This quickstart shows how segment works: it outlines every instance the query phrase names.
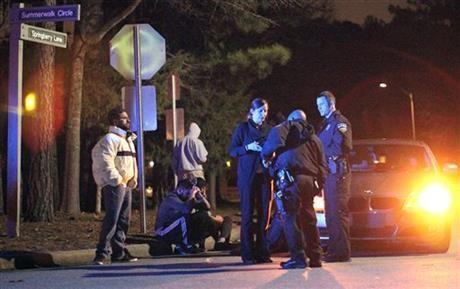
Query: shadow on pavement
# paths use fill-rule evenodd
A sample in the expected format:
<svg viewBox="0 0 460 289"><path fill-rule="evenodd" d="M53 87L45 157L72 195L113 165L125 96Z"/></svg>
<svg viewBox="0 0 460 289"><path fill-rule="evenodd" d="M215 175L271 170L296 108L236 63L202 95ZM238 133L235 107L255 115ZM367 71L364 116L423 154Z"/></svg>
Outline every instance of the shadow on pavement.
<svg viewBox="0 0 460 289"><path fill-rule="evenodd" d="M130 277L151 276L155 276L159 275L163 276L168 275L196 275L211 274L227 272L237 272L260 271L274 270L273 266L267 267L251 266L246 266L239 262L237 263L214 263L200 262L198 263L178 263L170 264L148 265L144 265L116 266L92 267L91 270L101 271L97 273L89 273L83 276L85 278L97 278ZM125 272L128 270L137 270L140 269L152 270L147 272ZM110 272L116 270L118 272ZM87 266L85 269L89 269Z"/></svg>

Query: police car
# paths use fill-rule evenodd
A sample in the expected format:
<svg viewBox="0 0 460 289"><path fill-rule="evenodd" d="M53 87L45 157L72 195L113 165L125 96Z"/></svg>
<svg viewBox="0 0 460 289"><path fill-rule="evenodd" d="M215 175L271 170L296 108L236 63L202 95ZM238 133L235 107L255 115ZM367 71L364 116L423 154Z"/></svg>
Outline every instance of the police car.
<svg viewBox="0 0 460 289"><path fill-rule="evenodd" d="M351 197L349 202L350 230L351 241L377 241L406 242L412 246L425 247L434 252L446 252L449 248L451 236L452 206L452 198L448 184L441 176L434 154L424 142L408 140L388 139L353 140L353 150L351 156L352 179L351 186ZM318 226L322 241L328 240L324 211L324 200L320 197L315 198L315 208L318 220Z"/></svg>

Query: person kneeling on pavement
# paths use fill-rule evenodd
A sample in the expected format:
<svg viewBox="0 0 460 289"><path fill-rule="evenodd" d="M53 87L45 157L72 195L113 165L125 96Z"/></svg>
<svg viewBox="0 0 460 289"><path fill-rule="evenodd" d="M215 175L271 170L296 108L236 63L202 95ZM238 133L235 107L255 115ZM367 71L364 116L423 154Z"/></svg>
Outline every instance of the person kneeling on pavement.
<svg viewBox="0 0 460 289"><path fill-rule="evenodd" d="M176 253L183 255L184 254L197 253L201 251L192 245L197 244L206 237L206 232L211 231L214 225L209 215L206 211L210 209L209 203L202 195L199 188L191 180L186 179L179 181L175 190L169 193L161 203L158 209L154 232L155 237L162 242L170 245L174 245ZM197 211L197 213L192 214L193 211Z"/></svg>
<svg viewBox="0 0 460 289"><path fill-rule="evenodd" d="M192 213L191 217L194 228L192 228L192 232L199 232L197 237L201 236L205 238L199 241L199 246L204 249L204 243L206 238L210 236L215 240L214 249L219 251L224 250L228 250L232 249L232 244L230 244L230 240L232 227L232 218L229 216L222 217L221 215L212 215L210 209L212 208L206 198L207 196L207 183L205 179L198 177L196 180L196 185L200 190L202 196L207 204L206 209L202 210L196 210ZM202 213L206 214L210 217L201 216ZM196 215L198 220L194 222L195 216ZM205 229L210 230L206 232Z"/></svg>

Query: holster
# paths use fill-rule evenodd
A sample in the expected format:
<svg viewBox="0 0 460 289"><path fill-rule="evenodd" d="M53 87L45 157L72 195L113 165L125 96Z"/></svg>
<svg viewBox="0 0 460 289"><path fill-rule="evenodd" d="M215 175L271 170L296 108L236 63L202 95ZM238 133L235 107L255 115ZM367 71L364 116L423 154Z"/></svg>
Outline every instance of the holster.
<svg viewBox="0 0 460 289"><path fill-rule="evenodd" d="M342 157L330 156L332 157L328 157L328 162L329 172L332 174L345 174L349 173L350 169L349 168L349 163L347 159L348 158Z"/></svg>
<svg viewBox="0 0 460 289"><path fill-rule="evenodd" d="M294 183L295 180L293 175L290 173L288 169L282 168L284 169L281 169L277 170L275 177L276 187L277 185L278 190L285 191L290 185Z"/></svg>

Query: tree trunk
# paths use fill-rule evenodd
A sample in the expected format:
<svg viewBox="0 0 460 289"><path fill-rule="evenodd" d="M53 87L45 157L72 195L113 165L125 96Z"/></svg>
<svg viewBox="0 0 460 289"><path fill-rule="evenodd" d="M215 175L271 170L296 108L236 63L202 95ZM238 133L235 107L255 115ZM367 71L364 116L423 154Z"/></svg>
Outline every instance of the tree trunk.
<svg viewBox="0 0 460 289"><path fill-rule="evenodd" d="M63 210L73 217L77 217L80 213L80 198L79 191L80 169L80 131L81 117L82 95L82 91L84 67L84 61L87 49L81 37L82 36L76 36L72 48L72 70L70 82L70 88L69 99L67 107L66 144L65 145L66 149L65 168Z"/></svg>
<svg viewBox="0 0 460 289"><path fill-rule="evenodd" d="M96 196L95 213L98 215L102 214L101 213L101 204L102 196L101 187L97 185Z"/></svg>
<svg viewBox="0 0 460 289"><path fill-rule="evenodd" d="M35 113L35 129L29 133L33 133L35 141L31 148L31 154L29 170L29 188L26 203L24 219L30 221L52 221L54 216L54 198L55 191L59 189L57 183L57 160L56 143L54 125L54 64L55 50L53 46L37 44L38 52L38 76L34 83L37 88L37 109ZM44 28L54 30L55 28L55 23L45 23ZM46 1L46 5L54 5L56 1Z"/></svg>
<svg viewBox="0 0 460 289"><path fill-rule="evenodd" d="M215 170L211 170L209 174L209 201L211 205L212 209L216 210L216 186L217 174Z"/></svg>
<svg viewBox="0 0 460 289"><path fill-rule="evenodd" d="M4 206L3 189L3 155L0 151L0 215L3 215L4 213Z"/></svg>
<svg viewBox="0 0 460 289"><path fill-rule="evenodd" d="M80 23L80 34L75 36L72 46L72 68L70 84L69 100L67 106L66 142L65 146L66 154L65 162L63 210L76 218L80 213L80 194L79 190L80 170L80 149L81 117L84 63L87 51L90 46L98 44L108 31L133 12L136 7L140 4L141 0L134 0L121 12L103 25L99 26L97 22L102 13L102 7L103 1L87 0L82 2L84 13L82 21Z"/></svg>

